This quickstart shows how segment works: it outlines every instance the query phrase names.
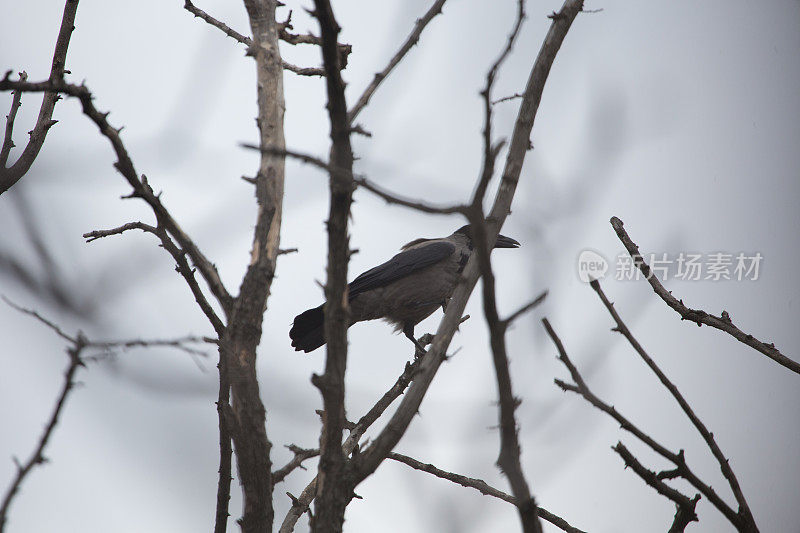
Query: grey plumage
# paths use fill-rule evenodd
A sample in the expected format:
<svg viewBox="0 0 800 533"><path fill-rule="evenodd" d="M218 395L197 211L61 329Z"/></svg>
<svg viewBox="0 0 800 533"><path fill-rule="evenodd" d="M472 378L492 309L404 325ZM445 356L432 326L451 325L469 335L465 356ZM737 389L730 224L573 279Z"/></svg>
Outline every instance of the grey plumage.
<svg viewBox="0 0 800 533"><path fill-rule="evenodd" d="M444 308L452 295L473 248L471 228L467 224L448 237L435 239L418 239L403 246L400 252L388 261L361 274L348 285L348 301L351 316L350 325L363 321L383 318L394 325L396 331L401 331L416 344L414 337L414 327L440 307ZM310 352L324 345L324 304L296 316L289 333L294 350ZM495 248L515 248L520 246L519 242L499 234Z"/></svg>

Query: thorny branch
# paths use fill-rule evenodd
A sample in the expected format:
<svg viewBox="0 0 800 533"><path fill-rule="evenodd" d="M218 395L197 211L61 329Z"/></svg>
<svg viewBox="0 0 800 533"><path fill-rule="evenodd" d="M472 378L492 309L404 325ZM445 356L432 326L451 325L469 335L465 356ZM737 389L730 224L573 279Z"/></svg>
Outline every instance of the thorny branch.
<svg viewBox="0 0 800 533"><path fill-rule="evenodd" d="M273 471L272 476L273 484L276 484L282 481L297 468L306 469L302 466L302 462L308 459L315 457L319 455L319 449L306 449L293 445L288 445L287 448L294 453L294 457L285 466L277 470Z"/></svg>
<svg viewBox="0 0 800 533"><path fill-rule="evenodd" d="M628 341L637 353L675 399L702 437L717 461L723 474L731 488L739 507L738 515L751 531L757 530L754 518L737 479L727 459L716 442L712 434L706 427L677 388L644 349L632 334L617 312L613 304L609 301L597 280L592 280L590 284L616 323L614 330L622 334Z"/></svg>
<svg viewBox="0 0 800 533"><path fill-rule="evenodd" d="M442 8L447 0L436 0L426 13L416 21L414 28L400 48L382 71L375 74L373 79L364 91L355 104L350 110L347 115L348 123L352 124L360 113L368 104L372 96L379 86L402 60L415 44L417 44L423 31L430 21L437 15L442 13Z"/></svg>
<svg viewBox="0 0 800 533"><path fill-rule="evenodd" d="M4 530L8 515L9 508L20 487L33 468L46 462L44 451L51 437L71 391L75 386L75 375L79 367L85 366L81 353L86 349L94 348L106 351L115 348L148 347L163 346L177 348L193 354L203 354L184 345L188 343L213 342L212 339L189 336L180 339L160 340L146 340L140 339L116 341L91 341L80 332L73 336L66 333L56 324L42 316L36 311L19 306L4 296L1 298L11 307L24 314L34 317L71 345L66 349L70 361L64 375L64 382L52 413L35 449L28 460L22 465L16 460L17 472L0 505L0 533Z"/></svg>
<svg viewBox="0 0 800 533"><path fill-rule="evenodd" d="M496 464L507 478L513 493L523 529L527 533L542 532L541 524L538 518L538 509L522 470L515 412L521 401L513 394L505 340L506 324L499 317L496 298L495 281L492 269L490 254L500 226L490 233L485 220L482 206L488 184L494 174L495 163L501 143L494 144L492 132L492 116L491 93L497 72L511 51L525 19L524 2L519 0L515 24L501 53L487 73L485 87L481 94L484 101L484 121L483 138L484 142L483 167L468 214L471 224L483 289L483 307L490 335L490 342L498 389L499 407L500 451Z"/></svg>
<svg viewBox="0 0 800 533"><path fill-rule="evenodd" d="M438 206L419 200L409 199L380 187L364 175L348 172L344 169L335 167L316 156L309 154L287 149L279 149L275 147L268 147L260 148L247 142L240 145L245 148L258 150L273 155L285 155L324 170L329 173L345 178L350 177L355 185L363 188L383 199L388 203L400 205L426 213L447 215L459 213L465 214L470 206L460 204L445 206Z"/></svg>
<svg viewBox="0 0 800 533"><path fill-rule="evenodd" d="M311 34L293 34L289 32L282 25L279 29L279 36L281 40L291 45L306 44L316 45L321 47L324 46L323 42L323 38L315 36ZM352 51L352 45L339 43L335 44L336 48L338 66L341 71L347 67L349 55Z"/></svg>
<svg viewBox="0 0 800 533"><path fill-rule="evenodd" d="M223 22L213 17L203 10L197 7L190 0L186 0L183 7L197 18L199 18L214 27L218 29L241 44L245 44L249 48L252 44L252 40L231 28Z"/></svg>
<svg viewBox="0 0 800 533"><path fill-rule="evenodd" d="M394 452L391 452L387 458L405 464L410 467L433 475L468 488L472 488L482 493L505 501L517 506L518 504L517 499L513 496L503 492L489 485L483 480L469 477L442 470L431 464L423 463L411 457ZM562 530L569 533L586 533L581 530L572 526L565 520L541 507L538 507L538 513L540 517L556 526Z"/></svg>
<svg viewBox="0 0 800 533"><path fill-rule="evenodd" d="M630 467L645 483L653 488L659 493L675 503L676 507L676 514L668 533L676 533L683 532L689 523L699 521L695 511L696 505L700 498L700 494L696 494L692 499L666 484L656 473L646 468L620 441L612 449L623 459L626 467Z"/></svg>
<svg viewBox="0 0 800 533"><path fill-rule="evenodd" d="M415 361L406 363L404 370L393 385L373 406L367 413L358 420L342 446L344 455L349 457L366 431L407 388L419 370L423 359L416 359ZM317 478L316 476L305 488L299 497L295 498L292 506L286 515L278 533L291 533L299 517L307 511L316 494ZM424 346L430 344L432 336L424 335L417 340Z"/></svg>
<svg viewBox="0 0 800 533"><path fill-rule="evenodd" d="M256 180L255 193L258 210L254 226L249 265L241 282L238 296L234 299L225 334L221 340L220 383L218 406L220 417L220 443L230 434L235 448L238 474L243 494L243 514L239 522L243 533L271 531L274 519L271 448L266 426L266 411L260 396L260 387L256 370L257 348L261 340L263 317L272 285L279 251L285 171L285 158L261 154ZM256 121L260 145L284 146L284 113L285 109L282 62L278 40L278 24L275 17L277 5L276 0L244 0L253 42L250 50L256 66L256 98L258 113ZM220 477L217 497L216 532L224 531L227 518L227 490L229 486L225 453L220 456ZM230 387L231 404L228 408L228 383Z"/></svg>
<svg viewBox="0 0 800 533"><path fill-rule="evenodd" d="M25 92L53 91L75 97L81 102L83 112L99 129L102 135L108 139L118 159L114 166L126 180L133 190L129 197L141 198L151 207L158 221L190 258L201 274L227 315L232 299L222 283L216 268L202 253L196 245L172 217L161 201L160 194L155 193L143 174L140 178L122 141L120 134L122 128L113 128L107 121L108 113L100 113L94 105L92 93L83 85L68 84L61 81L26 82L10 80L8 75L0 81L0 90L21 90Z"/></svg>
<svg viewBox="0 0 800 533"><path fill-rule="evenodd" d="M223 22L213 17L203 10L197 7L189 0L185 0L184 8L198 18L221 31L238 42L250 48L253 44L251 39L234 30ZM299 75L310 76L324 76L324 69L313 67L300 67L282 60L283 68ZM284 29L281 36L292 37Z"/></svg>
<svg viewBox="0 0 800 533"><path fill-rule="evenodd" d="M353 487L346 456L342 449L342 434L346 424L345 403L345 374L347 362L347 329L350 320L347 302L347 276L350 251L348 231L348 223L354 187L352 178L353 156L350 139L351 130L347 118L347 105L344 91L345 85L341 75L342 61L337 46L340 29L329 0L315 0L315 14L320 26L323 63L326 72L327 106L330 122L330 166L345 172L329 172L330 205L327 225L328 235L327 278L325 286L324 329L326 344L325 370L323 375L313 374L312 382L321 392L324 410L322 430L320 437L320 455L314 519L311 524L313 533L341 532L346 507L352 497Z"/></svg>
<svg viewBox="0 0 800 533"><path fill-rule="evenodd" d="M161 241L161 246L172 256L176 263L176 270L184 278L200 308L209 320L218 337L223 335L225 326L212 307L199 285L194 275L195 271L190 267L185 254L170 237L166 230L161 226L155 227L138 221L125 224L116 228L105 230L96 230L83 235L87 243L109 236L118 235L130 230L138 229L156 236Z"/></svg>
<svg viewBox="0 0 800 533"><path fill-rule="evenodd" d="M619 423L621 428L631 433L654 451L674 464L677 469L661 472L657 475L662 479L672 479L680 477L686 480L700 492L740 531L747 531L741 517L707 484L702 481L690 468L686 462L683 449L676 453L663 446L628 420L614 407L597 397L590 389L577 369L568 356L563 344L546 318L541 321L557 349L559 359L567 368L575 384L570 384L558 379L553 380L557 386L566 391L570 391L580 395L593 406L610 416Z"/></svg>
<svg viewBox="0 0 800 533"><path fill-rule="evenodd" d="M220 379L217 405L219 433L220 461L215 519L215 533L225 533L227 525L231 475L231 457L232 449L230 432L229 395L230 386L224 352L220 349L219 361L217 365ZM196 280L194 274L194 269L190 268L184 252L177 246L161 226L154 228L141 223L132 223L138 228L154 234L160 239L162 247L172 256L176 263L176 269L185 279L199 306L211 322L217 335L217 342L221 341L225 332L225 326L216 314ZM87 235L95 239L100 237L125 231L129 225L128 224L105 232L92 232Z"/></svg>
<svg viewBox="0 0 800 533"><path fill-rule="evenodd" d="M48 91L44 96L34 128L30 131L30 139L17 161L7 169L5 165L8 155L0 162L0 194L12 187L31 167L44 143L48 131L57 121L52 119L55 103L61 98L56 91ZM74 29L75 18L79 0L66 0L61 23L56 43L48 82L53 83L63 83L65 68L66 57L71 36ZM13 117L7 123L6 135L10 143L7 147L9 151L13 143L10 138L11 128L13 124ZM5 74L4 81L8 80L11 70ZM18 95L25 90L20 87L16 89ZM27 79L21 75L19 82L24 83ZM2 149L6 149L5 141ZM16 112L12 110L11 116Z"/></svg>
<svg viewBox="0 0 800 533"><path fill-rule="evenodd" d="M60 337L73 345L80 343L83 349L97 349L103 351L118 349L124 350L132 348L170 347L193 355L208 356L205 352L189 348L186 344L216 344L218 340L208 337L203 337L192 335L171 339L138 339L103 341L94 341L80 336L72 336L63 331L59 326L44 317L34 310L22 307L4 296L0 296L5 303L17 311L35 318L52 330ZM84 358L89 360L92 358Z"/></svg>
<svg viewBox="0 0 800 533"><path fill-rule="evenodd" d="M12 92L12 103L9 113L6 117L6 126L2 146L0 149L0 169L5 169L11 149L15 146L13 139L13 128L17 113L21 105L21 99L22 91L17 90ZM19 81L27 81L27 73L24 71L19 73Z"/></svg>
<svg viewBox="0 0 800 533"><path fill-rule="evenodd" d="M523 97L523 95L518 93L515 93L515 94L500 98L491 102L492 105L496 105L496 104L521 98ZM586 12L585 9L584 12Z"/></svg>
<svg viewBox="0 0 800 533"><path fill-rule="evenodd" d="M683 320L690 320L700 326L704 324L726 332L741 342L753 348L785 367L800 375L800 364L784 355L771 343L765 343L742 331L732 323L731 317L724 310L719 318L702 310L689 308L683 302L672 295L671 291L667 291L644 260L637 245L632 241L623 227L623 223L618 217L612 217L610 221L612 226L634 262L648 281L656 294L670 307L678 313Z"/></svg>
<svg viewBox="0 0 800 533"><path fill-rule="evenodd" d="M64 375L64 383L51 416L35 449L29 458L24 464L20 464L16 459L17 471L15 478L6 493L0 506L0 533L4 530L8 514L8 510L14 497L20 489L22 483L26 477L35 466L42 464L47 460L44 455L44 451L49 441L70 392L75 386L74 377L79 367L84 366L80 356L82 351L86 346L86 340L80 332L67 350L70 362Z"/></svg>

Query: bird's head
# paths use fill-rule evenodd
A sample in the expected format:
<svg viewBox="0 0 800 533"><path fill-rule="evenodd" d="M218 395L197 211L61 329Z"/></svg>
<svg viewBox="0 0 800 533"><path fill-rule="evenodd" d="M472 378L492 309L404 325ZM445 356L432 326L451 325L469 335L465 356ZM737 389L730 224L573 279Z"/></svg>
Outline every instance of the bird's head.
<svg viewBox="0 0 800 533"><path fill-rule="evenodd" d="M522 245L514 239L498 233L494 248L518 248ZM473 239L472 229L471 225L464 225L453 233L463 235L471 242Z"/></svg>

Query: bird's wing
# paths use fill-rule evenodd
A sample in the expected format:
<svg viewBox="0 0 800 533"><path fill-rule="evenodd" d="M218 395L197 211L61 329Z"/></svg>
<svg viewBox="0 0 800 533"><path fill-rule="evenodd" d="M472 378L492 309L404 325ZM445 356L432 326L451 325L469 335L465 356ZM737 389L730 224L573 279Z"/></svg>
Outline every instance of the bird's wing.
<svg viewBox="0 0 800 533"><path fill-rule="evenodd" d="M414 272L434 264L450 256L455 250L455 245L444 240L404 251L396 255L388 261L361 274L349 284L349 297L352 298L358 294L383 286L402 278Z"/></svg>

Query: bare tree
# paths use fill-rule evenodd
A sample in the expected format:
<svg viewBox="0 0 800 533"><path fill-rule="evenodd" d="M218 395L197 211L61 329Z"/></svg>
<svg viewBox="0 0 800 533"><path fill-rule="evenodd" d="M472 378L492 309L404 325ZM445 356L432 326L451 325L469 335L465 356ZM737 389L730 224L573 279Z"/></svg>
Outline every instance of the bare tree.
<svg viewBox="0 0 800 533"><path fill-rule="evenodd" d="M83 112L109 143L116 158L115 167L130 188L128 198L138 199L150 210L152 221L135 220L113 228L84 233L87 243L137 230L153 236L170 257L214 333L214 337L185 337L162 341L90 341L81 333L70 335L32 310L20 309L45 323L67 342L70 361L56 407L30 459L21 464L0 509L0 532L5 526L8 509L24 479L40 462L79 369L87 363L86 349L110 350L134 346L172 346L197 355L192 343L214 344L218 349L219 390L217 400L219 435L219 460L214 533L227 531L233 464L242 490L243 508L238 524L245 533L275 530L275 486L313 457L319 457L316 476L298 496L288 494L293 504L284 518L278 517L280 532L293 532L300 516L309 512L312 532L342 532L347 507L356 496L356 490L387 458L514 505L523 532L542 532L541 519L566 532L582 531L536 501L536 476L523 468L516 410L520 402L513 389L506 332L513 322L545 300L545 292L505 318L500 315L490 252L511 209L546 82L561 44L583 7L583 0L568 0L549 16L550 26L536 58L531 58L527 84L512 96L495 95L495 83L520 34L526 17L525 0L518 0L506 42L500 43L497 59L488 66L481 96L483 118L481 163L469 202L440 205L392 192L373 178L355 172L352 136L370 134L356 119L443 9L447 0L435 0L352 106L347 102L343 77L353 47L340 41L341 28L330 0L315 0L313 12L319 32L294 33L291 10L283 21L276 12L283 4L275 0L243 0L250 31L246 36L187 0L184 9L245 47L255 66L258 144L245 146L258 151L259 164L253 176L244 179L254 187L257 208L248 265L235 293L225 284L215 264L181 225L148 179L138 170L120 132L94 104L94 95L85 84L70 83L64 66L79 0L66 0L49 78L31 82L23 70L14 80L9 70L0 82L0 90L13 93L0 155L0 195L24 178L43 146L56 102L63 96L77 99ZM363 417L351 423L346 413L347 333L348 320L347 287L353 193L359 187L385 200L426 214L462 216L473 227L476 251L466 266L459 284L434 335L425 335L418 340L429 350L405 366L397 380ZM293 250L281 249L281 228L287 157L309 164L328 174L327 278L324 284L326 356L323 373L310 379L322 396L319 448L288 445L294 457L280 468L273 465L272 440L285 440L270 433L261 389L270 379L257 375L257 349L261 345L263 321L280 256ZM508 481L508 493L481 480L445 470L395 451L418 411L445 359L454 334L464 319L466 304L479 279L482 283L482 300L497 388L499 440L497 466ZM698 518L695 511L702 494L738 531L758 531L755 519L731 466L710 431L675 386L639 344L596 282L591 284L621 332L678 403L711 451L734 495L736 510L690 468L682 450L677 453L662 445L592 393L547 319L543 322L574 382L555 381L563 390L575 392L620 423L622 427L675 466L658 472L648 469L621 441L613 448L640 478L677 507L670 531L682 531ZM324 78L331 143L328 158L287 147L284 135L284 73ZM734 326L726 312L720 318L684 306L658 283L615 217L613 226L658 295L684 318L720 329L797 373L798 363ZM44 92L43 103L28 146L10 167L13 128L24 93ZM496 136L493 126L494 104L519 99L519 107L508 140ZM282 59L281 46L309 45L321 51L322 67L297 66ZM368 428L402 395L402 399L385 426L368 441L362 441ZM698 493L690 497L666 481L683 478ZM484 206L493 178L500 175L491 209L486 213ZM503 170L497 173L498 159L504 154Z"/></svg>

